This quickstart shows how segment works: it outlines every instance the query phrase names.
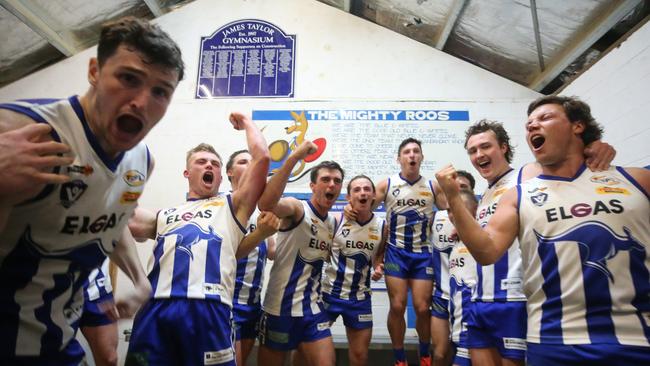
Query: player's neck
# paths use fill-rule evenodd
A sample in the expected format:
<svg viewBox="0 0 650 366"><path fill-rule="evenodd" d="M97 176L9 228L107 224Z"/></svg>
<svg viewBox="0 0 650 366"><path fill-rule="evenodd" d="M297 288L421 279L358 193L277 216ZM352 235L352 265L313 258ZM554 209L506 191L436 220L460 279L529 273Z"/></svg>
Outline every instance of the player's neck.
<svg viewBox="0 0 650 366"><path fill-rule="evenodd" d="M370 211L361 211L359 212L358 212L356 221L359 223L367 223L370 219L372 216L372 212Z"/></svg>
<svg viewBox="0 0 650 366"><path fill-rule="evenodd" d="M421 175L419 170L415 171L409 170L405 171L403 169L400 173L400 174L402 177L403 178L410 182L413 182L419 179Z"/></svg>
<svg viewBox="0 0 650 366"><path fill-rule="evenodd" d="M575 153L570 153L562 160L556 163L550 164L542 165L542 174L551 176L567 178L573 178L576 174L585 161L582 152L573 152Z"/></svg>

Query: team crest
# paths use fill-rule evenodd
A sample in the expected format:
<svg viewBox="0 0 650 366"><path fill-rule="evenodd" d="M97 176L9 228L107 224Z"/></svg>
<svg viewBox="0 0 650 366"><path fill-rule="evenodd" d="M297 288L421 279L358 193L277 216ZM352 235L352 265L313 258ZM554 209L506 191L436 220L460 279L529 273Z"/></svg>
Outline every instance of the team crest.
<svg viewBox="0 0 650 366"><path fill-rule="evenodd" d="M395 198L396 197L398 196L400 192L399 188L398 188L394 190L393 189L392 194Z"/></svg>
<svg viewBox="0 0 650 366"><path fill-rule="evenodd" d="M312 224L311 227L311 231L313 235L317 235L318 231L317 227L315 226L317 225Z"/></svg>
<svg viewBox="0 0 650 366"><path fill-rule="evenodd" d="M436 227L436 231L438 231L438 232L442 230L443 226L443 224L441 223L437 223L435 229Z"/></svg>
<svg viewBox="0 0 650 366"><path fill-rule="evenodd" d="M73 180L73 181L66 183L61 186L60 195L61 204L67 209L73 205L83 194L86 190L88 186L84 182L80 180Z"/></svg>
<svg viewBox="0 0 650 366"><path fill-rule="evenodd" d="M541 207L547 202L548 198L548 194L543 192L540 192L530 197L533 204L539 207Z"/></svg>
<svg viewBox="0 0 650 366"><path fill-rule="evenodd" d="M347 237L349 235L350 231L350 230L346 228L347 229L343 229L341 232L341 234L344 236L342 237Z"/></svg>

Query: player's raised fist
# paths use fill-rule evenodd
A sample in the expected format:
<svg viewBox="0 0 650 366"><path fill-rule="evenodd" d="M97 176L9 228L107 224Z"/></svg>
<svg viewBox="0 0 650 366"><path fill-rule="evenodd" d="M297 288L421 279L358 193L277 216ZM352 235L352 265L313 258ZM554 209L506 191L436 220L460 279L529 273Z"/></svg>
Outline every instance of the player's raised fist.
<svg viewBox="0 0 650 366"><path fill-rule="evenodd" d="M232 112L229 117L229 119L233 126L236 130L242 130L244 129L246 124L251 123L252 123L252 120L246 115L242 113L238 112Z"/></svg>

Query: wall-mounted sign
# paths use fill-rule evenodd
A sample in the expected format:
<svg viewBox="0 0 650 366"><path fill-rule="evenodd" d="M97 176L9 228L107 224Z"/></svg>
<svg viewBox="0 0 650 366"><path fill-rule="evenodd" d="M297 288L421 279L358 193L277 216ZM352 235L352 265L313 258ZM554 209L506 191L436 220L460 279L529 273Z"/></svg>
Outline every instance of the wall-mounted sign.
<svg viewBox="0 0 650 366"><path fill-rule="evenodd" d="M246 19L230 23L220 28L210 36L201 38L201 43L196 94L197 99L240 97L294 97L295 35L287 35L277 26L262 20Z"/></svg>

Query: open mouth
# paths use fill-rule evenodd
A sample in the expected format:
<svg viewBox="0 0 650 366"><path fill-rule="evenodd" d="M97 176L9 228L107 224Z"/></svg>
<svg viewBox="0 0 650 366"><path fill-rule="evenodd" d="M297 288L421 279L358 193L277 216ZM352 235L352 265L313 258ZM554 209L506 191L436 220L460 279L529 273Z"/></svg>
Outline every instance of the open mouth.
<svg viewBox="0 0 650 366"><path fill-rule="evenodd" d="M490 160L484 160L486 161L478 162L477 165L482 169L486 169L491 164Z"/></svg>
<svg viewBox="0 0 650 366"><path fill-rule="evenodd" d="M543 136L539 135L535 135L531 137L530 140L532 147L536 150L540 148L545 142L545 138Z"/></svg>
<svg viewBox="0 0 650 366"><path fill-rule="evenodd" d="M202 177L203 182L210 184L214 181L214 175L212 172L208 171L206 171Z"/></svg>
<svg viewBox="0 0 650 366"><path fill-rule="evenodd" d="M117 126L119 130L125 133L132 134L138 134L143 128L143 124L141 120L136 117L129 115L122 115L117 118Z"/></svg>
<svg viewBox="0 0 650 366"><path fill-rule="evenodd" d="M416 162L414 161L412 161L410 162L409 163L410 166L415 166L416 164Z"/></svg>
<svg viewBox="0 0 650 366"><path fill-rule="evenodd" d="M332 193L326 193L325 196L328 200L333 200L335 197L336 196Z"/></svg>
<svg viewBox="0 0 650 366"><path fill-rule="evenodd" d="M360 198L359 203L363 204L366 204L368 201L368 199L361 199Z"/></svg>

